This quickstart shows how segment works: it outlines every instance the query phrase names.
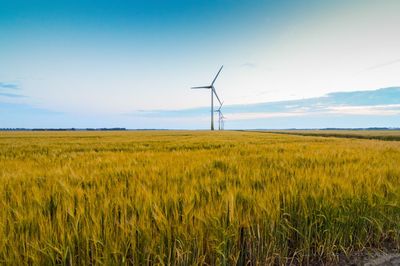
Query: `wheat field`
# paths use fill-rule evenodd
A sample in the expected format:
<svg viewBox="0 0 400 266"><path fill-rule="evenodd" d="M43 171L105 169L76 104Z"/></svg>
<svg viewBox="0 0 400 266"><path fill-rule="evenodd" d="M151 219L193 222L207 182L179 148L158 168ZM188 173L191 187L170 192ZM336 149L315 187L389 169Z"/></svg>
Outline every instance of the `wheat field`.
<svg viewBox="0 0 400 266"><path fill-rule="evenodd" d="M336 263L340 254L347 254L367 248L380 249L389 244L399 246L400 224L400 142L392 141L316 137L250 132L143 131L139 132L0 132L0 264L11 265L154 265L243 265Z"/></svg>
<svg viewBox="0 0 400 266"><path fill-rule="evenodd" d="M400 130L327 130L284 130L262 131L257 131L260 132L279 133L283 134L296 135L310 136L333 137L347 138L370 139L374 139L390 141L400 141Z"/></svg>

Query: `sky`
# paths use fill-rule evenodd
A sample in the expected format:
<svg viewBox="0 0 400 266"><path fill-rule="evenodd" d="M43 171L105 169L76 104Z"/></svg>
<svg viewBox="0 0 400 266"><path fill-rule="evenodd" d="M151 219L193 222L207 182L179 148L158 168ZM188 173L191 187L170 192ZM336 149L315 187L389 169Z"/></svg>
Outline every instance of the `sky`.
<svg viewBox="0 0 400 266"><path fill-rule="evenodd" d="M224 102L222 110L227 118L225 125L226 129L253 128L275 128L362 127L377 126L400 127L398 107L387 96L382 102L382 93L392 95L400 85L400 36L398 29L400 22L400 0L335 0L329 1L311 0L255 1L234 0L142 0L134 1L74 0L44 1L0 0L0 128L17 127L111 127L141 128L204 129L209 128L209 92L204 90L190 90L190 86L209 85L220 66L225 65L214 87ZM351 93L356 91L375 91L379 94L357 94L357 98L369 96L372 100L366 105L358 101L326 102L323 110L314 103L303 106L304 100L332 98L332 93L343 92ZM287 102L307 108L308 112L301 112L296 108L285 108ZM278 105L285 110L275 111L270 107Z"/></svg>

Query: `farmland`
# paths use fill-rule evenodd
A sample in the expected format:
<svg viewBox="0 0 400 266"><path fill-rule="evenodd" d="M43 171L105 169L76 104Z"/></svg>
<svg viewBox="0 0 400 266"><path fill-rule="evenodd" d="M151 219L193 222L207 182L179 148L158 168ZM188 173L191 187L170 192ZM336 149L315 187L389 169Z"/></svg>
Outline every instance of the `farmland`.
<svg viewBox="0 0 400 266"><path fill-rule="evenodd" d="M275 130L273 131L268 131L266 132L275 133L295 135L310 136L335 137L346 138L371 139L374 139L390 141L400 141L400 130Z"/></svg>
<svg viewBox="0 0 400 266"><path fill-rule="evenodd" d="M215 264L302 264L322 262L336 263L340 254L348 255L362 249L383 249L389 245L398 248L400 233L400 142L362 139L301 136L260 132L141 131L135 132L0 132L0 264L22 265L26 264L43 265L54 264L77 265L99 264L112 265L175 264L180 265Z"/></svg>

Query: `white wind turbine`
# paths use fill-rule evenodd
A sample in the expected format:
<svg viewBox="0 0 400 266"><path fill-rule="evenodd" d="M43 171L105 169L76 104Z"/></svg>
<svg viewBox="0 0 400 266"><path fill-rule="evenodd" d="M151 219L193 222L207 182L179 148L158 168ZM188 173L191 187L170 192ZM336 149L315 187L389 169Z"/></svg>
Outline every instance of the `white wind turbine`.
<svg viewBox="0 0 400 266"><path fill-rule="evenodd" d="M222 65L218 72L211 84L212 85L206 86L193 87L190 89L210 89L211 91L211 130L214 130L214 113L213 108L214 110L214 105L213 100L214 102L213 96L215 95L219 103L222 104L217 94L215 89L214 84L221 71L223 67Z"/></svg>
<svg viewBox="0 0 400 266"><path fill-rule="evenodd" d="M217 129L222 130L223 130L224 126L224 121L225 117L223 115L221 111L222 105L223 107L223 101L220 106L217 110L214 111L217 113L218 113L218 118L219 128Z"/></svg>

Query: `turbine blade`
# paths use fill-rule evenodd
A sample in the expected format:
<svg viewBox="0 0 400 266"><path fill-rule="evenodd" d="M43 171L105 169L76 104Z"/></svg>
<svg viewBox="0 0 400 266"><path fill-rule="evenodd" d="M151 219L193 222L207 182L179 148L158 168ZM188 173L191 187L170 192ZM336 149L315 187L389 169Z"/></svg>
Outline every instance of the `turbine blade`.
<svg viewBox="0 0 400 266"><path fill-rule="evenodd" d="M211 86L199 86L197 87L191 87L191 89L211 89Z"/></svg>
<svg viewBox="0 0 400 266"><path fill-rule="evenodd" d="M220 105L218 109L218 111L220 111L223 105L224 101L223 100L221 104L220 102ZM222 115L222 112L221 113Z"/></svg>
<svg viewBox="0 0 400 266"><path fill-rule="evenodd" d="M211 84L212 87L215 82L221 71L223 67L223 65L222 65L214 79Z"/></svg>
<svg viewBox="0 0 400 266"><path fill-rule="evenodd" d="M221 101L218 96L214 87L212 85L212 88L213 92L220 104L221 106Z"/></svg>

